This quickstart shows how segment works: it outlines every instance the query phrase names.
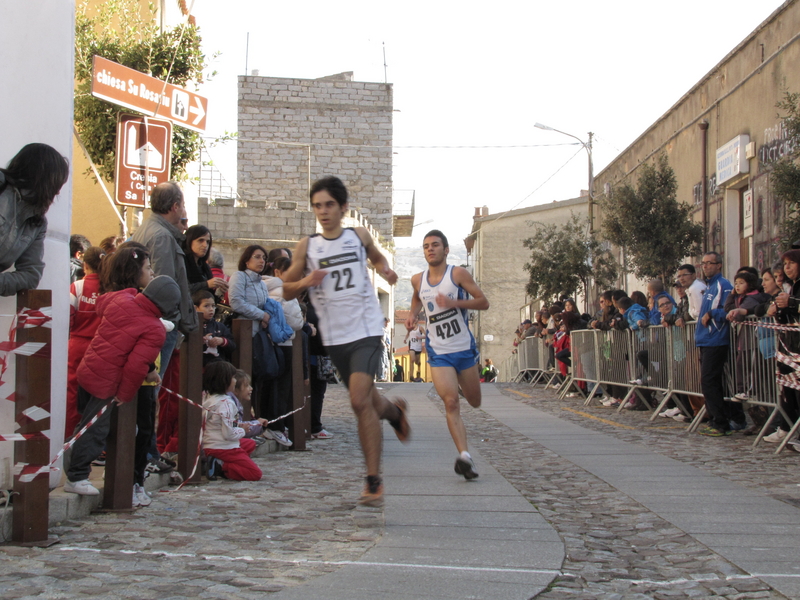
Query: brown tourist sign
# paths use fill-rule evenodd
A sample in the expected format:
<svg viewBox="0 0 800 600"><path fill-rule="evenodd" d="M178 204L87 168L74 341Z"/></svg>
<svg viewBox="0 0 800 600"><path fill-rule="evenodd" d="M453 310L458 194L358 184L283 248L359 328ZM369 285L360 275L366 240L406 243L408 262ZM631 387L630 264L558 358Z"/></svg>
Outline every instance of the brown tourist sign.
<svg viewBox="0 0 800 600"><path fill-rule="evenodd" d="M93 58L92 95L103 100L152 116L170 120L175 124L201 133L205 131L208 102L206 98L179 86L171 84L96 55Z"/></svg>

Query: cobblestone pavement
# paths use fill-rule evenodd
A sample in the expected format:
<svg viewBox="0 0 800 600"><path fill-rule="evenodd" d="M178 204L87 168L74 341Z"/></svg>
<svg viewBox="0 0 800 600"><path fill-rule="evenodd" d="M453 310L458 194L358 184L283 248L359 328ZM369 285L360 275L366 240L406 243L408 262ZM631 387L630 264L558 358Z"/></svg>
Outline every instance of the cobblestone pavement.
<svg viewBox="0 0 800 600"><path fill-rule="evenodd" d="M631 599L716 598L743 599L784 597L759 580L746 577L738 569L677 528L596 477L530 439L510 430L482 411L468 408L462 411L475 448L538 509L563 538L567 554L561 575L536 599ZM739 435L715 439L685 432L686 425L662 417L650 424L648 412L625 411L621 413L602 407L585 407L577 400L558 400L555 393L523 384L500 384L503 393L543 411L622 440L647 446L650 450L752 488L766 490L778 500L800 506L800 455L789 450L775 457L773 445L765 444L751 451L752 437Z"/></svg>
<svg viewBox="0 0 800 600"><path fill-rule="evenodd" d="M378 509L355 508L363 469L354 421L342 386L332 386L326 398L324 425L337 437L309 442L310 452L280 452L256 460L266 475L260 483L219 481L156 495L151 506L131 513L97 514L79 522L65 522L50 532L62 540L49 549L0 547L0 598L124 598L169 600L175 598L254 599L336 569L338 563L359 559L383 534L383 513ZM783 598L762 582L747 576L703 545L594 476L533 441L509 429L484 412L461 403L473 447L528 499L559 532L568 551L561 575L537 599L566 599ZM578 401L558 401L552 391L532 390L525 384L499 384L504 394L544 411L623 440L647 445L654 451L747 486L765 490L780 501L800 505L800 456L789 450L776 457L766 444L752 452L752 439L737 435L716 440L684 432L684 426L665 418L649 424L646 413L627 411L620 414L600 407L584 408Z"/></svg>

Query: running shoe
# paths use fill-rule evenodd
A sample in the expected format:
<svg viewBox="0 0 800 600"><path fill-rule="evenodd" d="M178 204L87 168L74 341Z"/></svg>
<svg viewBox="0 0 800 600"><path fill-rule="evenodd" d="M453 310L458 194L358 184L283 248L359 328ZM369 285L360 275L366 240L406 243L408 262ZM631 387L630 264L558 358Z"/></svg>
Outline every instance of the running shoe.
<svg viewBox="0 0 800 600"><path fill-rule="evenodd" d="M788 432L778 427L773 433L762 438L764 442L771 443L778 443L782 441L786 436Z"/></svg>
<svg viewBox="0 0 800 600"><path fill-rule="evenodd" d="M475 468L474 461L471 459L466 459L459 456L456 460L454 469L456 474L464 476L466 480L471 480L477 478L479 475Z"/></svg>
<svg viewBox="0 0 800 600"><path fill-rule="evenodd" d="M375 484L366 484L359 500L358 504L362 506L375 507L379 507L383 506L383 486L382 482Z"/></svg>
<svg viewBox="0 0 800 600"><path fill-rule="evenodd" d="M317 439L330 439L334 437L334 434L331 433L324 429L322 429L322 430L316 433L311 434L312 438Z"/></svg>
<svg viewBox="0 0 800 600"><path fill-rule="evenodd" d="M283 446L288 447L292 445L291 440L287 437L285 433L279 431L273 430L269 430L271 435L271 439L275 440L279 444Z"/></svg>
<svg viewBox="0 0 800 600"><path fill-rule="evenodd" d="M68 480L65 482L64 489L65 492L73 493L86 496L96 496L100 494L99 490L93 486L89 480L85 479L80 481L74 482Z"/></svg>
<svg viewBox="0 0 800 600"><path fill-rule="evenodd" d="M151 505L152 499L142 486L138 484L134 484L133 489L133 498L132 507L145 507Z"/></svg>
<svg viewBox="0 0 800 600"><path fill-rule="evenodd" d="M730 430L720 430L712 426L706 426L698 431L698 433L705 436L714 437L722 437L731 435L733 432Z"/></svg>
<svg viewBox="0 0 800 600"><path fill-rule="evenodd" d="M406 400L401 397L395 397L390 400L399 410L400 414L398 419L394 420L389 419L389 424L393 427L398 438L401 442L406 443L410 442L411 431L406 414L408 410L408 405Z"/></svg>
<svg viewBox="0 0 800 600"><path fill-rule="evenodd" d="M106 459L107 455L105 449L97 458L93 460L91 464L94 466L103 467L106 465Z"/></svg>

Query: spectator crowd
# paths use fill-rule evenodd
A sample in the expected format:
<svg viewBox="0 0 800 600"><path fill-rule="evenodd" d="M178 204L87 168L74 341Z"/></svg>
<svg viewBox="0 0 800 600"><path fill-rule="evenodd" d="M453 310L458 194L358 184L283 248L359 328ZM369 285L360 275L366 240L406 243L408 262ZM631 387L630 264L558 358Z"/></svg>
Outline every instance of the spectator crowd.
<svg viewBox="0 0 800 600"><path fill-rule="evenodd" d="M742 265L730 281L723 276L721 256L715 252L706 253L699 264L683 264L678 268L676 280L671 282L672 294L660 279L649 280L645 293L640 291L608 290L600 294L596 314L581 313L574 299L566 296L534 313L519 325L513 339L514 353L523 341L530 338L541 339L549 354L548 368L553 371L556 387L566 383L573 358L572 333L577 330L630 331L638 350L628 354L627 338L611 336L606 358L627 365L631 378L626 385L602 385L594 392L603 406L640 410L648 409L643 400L655 399L654 390L648 388L662 367L660 357L652 356L645 333L648 328L674 328L672 356L682 359L686 354L685 343L693 338L700 364L687 369L687 376L697 376L702 394L676 394L658 415L680 421L691 420L705 408L701 434L713 437L727 436L737 430L749 435L759 433L770 414L755 401L756 390L774 389L776 370L785 375L794 373L792 367L776 360L776 347L778 342L791 352L800 351L800 336L791 332L754 327L732 337L731 326L749 317L785 325L800 322L800 248L784 252L779 263L761 270ZM782 442L800 415L800 392L790 387L781 387L777 417L763 439L772 443ZM588 388L583 380L573 382L585 394ZM795 438L788 443L800 452L800 443ZM726 367L732 375L730 384L725 377ZM590 381L596 374L582 373ZM579 396L576 389L566 396ZM634 387L639 393L628 393Z"/></svg>
<svg viewBox="0 0 800 600"><path fill-rule="evenodd" d="M284 300L282 277L292 262L289 248L267 249L260 245L246 246L230 279L224 275L222 254L213 247L212 232L201 223L188 227L182 190L173 182L157 185L151 197L152 213L127 242L112 235L94 247L84 235L73 235L70 240L70 296L71 300L66 438L78 432L112 400L111 406L77 439L65 459L66 491L84 495L100 494L88 478L92 465L103 466L113 407L137 399L132 506L149 506L152 497L144 490L144 479L151 473L168 473L178 482L177 464L180 363L180 350L183 337L201 329L203 344L203 370L189 375L202 379L203 407L208 410L202 438L202 464L209 479L259 480L263 475L249 455L269 438L286 447L293 445L288 436L293 393L292 367L302 368L304 384L310 388L311 437L324 440L334 436L322 424L322 410L327 384L336 378L318 333L318 321L312 305L305 298ZM250 320L253 340L252 374L237 369L231 362L236 343L230 327L234 318ZM302 365L294 365L292 347L298 337L302 340ZM384 370L391 370L387 355Z"/></svg>

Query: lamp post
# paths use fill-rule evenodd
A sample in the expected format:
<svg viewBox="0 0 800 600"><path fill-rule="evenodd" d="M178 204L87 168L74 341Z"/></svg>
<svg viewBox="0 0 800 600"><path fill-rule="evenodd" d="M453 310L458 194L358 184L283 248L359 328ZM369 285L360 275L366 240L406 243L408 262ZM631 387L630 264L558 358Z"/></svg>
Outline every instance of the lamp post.
<svg viewBox="0 0 800 600"><path fill-rule="evenodd" d="M592 237L594 232L593 225L593 209L594 199L593 186L594 178L593 171L592 148L592 143L593 133L588 131L588 142L585 142L578 137L537 122L534 127L545 130L554 131L577 140L587 152L588 156L588 216L590 224L589 233Z"/></svg>

